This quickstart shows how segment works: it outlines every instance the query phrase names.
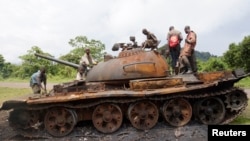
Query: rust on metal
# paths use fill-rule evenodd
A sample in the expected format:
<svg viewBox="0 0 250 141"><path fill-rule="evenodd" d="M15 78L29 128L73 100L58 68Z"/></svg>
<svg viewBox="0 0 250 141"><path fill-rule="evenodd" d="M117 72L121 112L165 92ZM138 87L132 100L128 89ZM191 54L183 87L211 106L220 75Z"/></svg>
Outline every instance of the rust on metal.
<svg viewBox="0 0 250 141"><path fill-rule="evenodd" d="M132 79L136 79L160 77L167 77L168 75L165 71L169 69L164 58L157 52L153 51L142 51L141 49L137 49L133 50L126 50L121 54L126 54L130 53L130 55L128 55L120 56L119 58L115 58L105 62L101 62L97 65L93 67L89 73L88 73L86 81L89 82L110 81L120 80L127 81L127 82ZM135 52L140 52L138 53L133 53Z"/></svg>
<svg viewBox="0 0 250 141"><path fill-rule="evenodd" d="M151 79L151 80L149 79L145 80L145 79L140 80L136 80L130 81L130 88L133 90L140 90L155 89L164 88L175 87L179 87L184 85L184 81L183 83L182 78L174 78L170 79Z"/></svg>
<svg viewBox="0 0 250 141"><path fill-rule="evenodd" d="M207 83L223 79L226 79L233 78L233 75L231 71L218 71L216 72L200 73L198 76L199 79L205 83Z"/></svg>

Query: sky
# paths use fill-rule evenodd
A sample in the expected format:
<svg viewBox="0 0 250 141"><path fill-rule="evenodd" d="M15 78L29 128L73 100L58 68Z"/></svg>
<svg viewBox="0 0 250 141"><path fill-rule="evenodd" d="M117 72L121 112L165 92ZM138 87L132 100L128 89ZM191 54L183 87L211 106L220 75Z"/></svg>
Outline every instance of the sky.
<svg viewBox="0 0 250 141"><path fill-rule="evenodd" d="M181 31L184 38L186 37L184 30L185 25L189 25L193 31L197 33L197 41L196 50L203 52L209 52L214 55L221 56L227 51L231 43L240 43L245 37L250 35L250 0L0 0L0 54L4 56L5 62L17 64L21 63L19 57L28 53L32 46L38 46L41 50L54 56L57 58L68 53L73 49L68 42L78 36L85 36L90 40L98 40L105 44L105 52L116 56L118 52L113 52L111 49L114 43L129 43L129 36L135 36L138 43L141 44L145 39L145 35L142 34L142 29L145 28L156 35L157 39L161 41L159 46L166 44L166 37L170 26L174 26L177 30Z"/></svg>

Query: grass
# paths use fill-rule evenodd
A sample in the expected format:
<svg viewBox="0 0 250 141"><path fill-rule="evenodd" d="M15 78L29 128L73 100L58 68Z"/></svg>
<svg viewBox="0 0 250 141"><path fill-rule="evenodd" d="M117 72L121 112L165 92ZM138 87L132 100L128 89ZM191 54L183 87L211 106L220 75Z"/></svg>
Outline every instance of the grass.
<svg viewBox="0 0 250 141"><path fill-rule="evenodd" d="M248 117L241 115L240 116L239 115L236 119L229 124L233 125L250 125L250 118L246 118Z"/></svg>
<svg viewBox="0 0 250 141"><path fill-rule="evenodd" d="M27 95L33 92L31 90L30 88L12 88L4 87L0 87L0 106L4 101L8 100L13 99L17 97Z"/></svg>
<svg viewBox="0 0 250 141"><path fill-rule="evenodd" d="M241 115L236 118L235 120L230 123L231 124L239 124L250 125L250 100L248 100L248 105Z"/></svg>
<svg viewBox="0 0 250 141"><path fill-rule="evenodd" d="M247 78L244 78L238 82L234 84L236 85L235 86L247 88L250 88L250 77L245 77Z"/></svg>
<svg viewBox="0 0 250 141"><path fill-rule="evenodd" d="M47 77L47 83L55 83L68 82L73 80L75 79L70 78L66 78L54 77ZM29 83L30 79L31 78L26 78L22 79L18 78L10 78L1 80L3 82L25 82Z"/></svg>

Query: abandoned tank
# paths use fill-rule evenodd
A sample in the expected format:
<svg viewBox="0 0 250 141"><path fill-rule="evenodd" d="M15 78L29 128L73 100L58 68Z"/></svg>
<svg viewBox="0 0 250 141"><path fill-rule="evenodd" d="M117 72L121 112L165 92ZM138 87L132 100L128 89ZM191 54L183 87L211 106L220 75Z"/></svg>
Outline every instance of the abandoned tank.
<svg viewBox="0 0 250 141"><path fill-rule="evenodd" d="M184 126L194 119L203 124L226 124L230 122L243 112L248 103L247 95L242 88L237 87L233 84L250 75L241 69L233 70L221 71L192 74L169 75L169 67L164 57L157 50L143 50L142 48L124 44L115 44L122 48L117 57L107 57L92 68L88 73L85 80L68 82L56 85L54 85L53 90L46 95L38 97L31 97L21 100L8 100L3 103L1 110L11 110L9 117L9 121L10 125L24 135L31 136L36 133L40 132L57 137L62 137L71 133L79 122L91 121L96 130L102 133L109 134L119 130L125 119L135 128L139 130L148 130L154 127L160 118L164 119L169 126ZM45 56L40 54L35 54L36 56L77 68L79 65Z"/></svg>

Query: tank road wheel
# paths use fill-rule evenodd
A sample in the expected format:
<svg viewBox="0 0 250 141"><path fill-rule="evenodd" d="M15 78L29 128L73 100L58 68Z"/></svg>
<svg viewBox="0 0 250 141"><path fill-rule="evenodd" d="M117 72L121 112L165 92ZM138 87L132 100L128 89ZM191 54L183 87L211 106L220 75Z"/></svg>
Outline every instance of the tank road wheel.
<svg viewBox="0 0 250 141"><path fill-rule="evenodd" d="M214 97L210 98L207 98L200 101L195 104L195 112L194 112L196 117L204 124L208 124L209 125L213 124L217 124L221 123L225 115L225 107L221 99Z"/></svg>
<svg viewBox="0 0 250 141"><path fill-rule="evenodd" d="M128 117L130 121L133 126L134 127L138 129L145 130L149 129L155 126L158 120L159 114L158 110L155 104L149 101L139 101L141 102L137 102L132 104L131 103L128 109Z"/></svg>
<svg viewBox="0 0 250 141"><path fill-rule="evenodd" d="M75 112L75 111L65 108L59 107L57 108L53 108L48 110L45 116L44 122L45 126L45 128L49 134L56 137L60 137L68 135L74 128L77 122L77 116Z"/></svg>
<svg viewBox="0 0 250 141"><path fill-rule="evenodd" d="M92 115L92 121L94 125L97 130L103 133L110 133L114 132L119 129L122 124L123 118L123 114L120 108L120 107L115 104L111 104L105 103L107 104L102 104L97 106L94 111Z"/></svg>
<svg viewBox="0 0 250 141"><path fill-rule="evenodd" d="M39 118L40 114L38 111L36 111L30 110L32 111L24 110L15 110L11 112L9 118L10 124L13 126L24 129L27 129L32 127L33 128L38 128L38 126L40 126Z"/></svg>
<svg viewBox="0 0 250 141"><path fill-rule="evenodd" d="M182 126L188 123L190 120L192 116L192 107L188 101L184 99L176 98L177 99L173 99L164 103L162 110L163 110L163 114L165 119L170 125L175 126Z"/></svg>
<svg viewBox="0 0 250 141"><path fill-rule="evenodd" d="M225 95L226 98L224 102L225 102L226 106L226 108L230 109L231 113L233 111L237 111L241 109L246 105L248 100L247 95L246 93L240 90L235 90L237 91L233 91L232 93Z"/></svg>

